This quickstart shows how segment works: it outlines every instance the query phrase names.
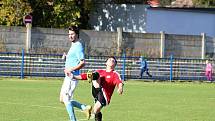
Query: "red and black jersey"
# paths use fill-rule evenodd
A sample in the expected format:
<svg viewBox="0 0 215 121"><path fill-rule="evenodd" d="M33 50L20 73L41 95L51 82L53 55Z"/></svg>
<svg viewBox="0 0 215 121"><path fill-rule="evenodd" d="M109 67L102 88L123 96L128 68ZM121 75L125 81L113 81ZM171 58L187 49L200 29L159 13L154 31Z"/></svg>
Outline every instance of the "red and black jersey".
<svg viewBox="0 0 215 121"><path fill-rule="evenodd" d="M119 73L113 70L109 72L105 72L107 71L104 69L99 70L95 71L98 72L100 76L100 84L105 94L105 98L106 97L109 105L111 98L111 97L115 88L116 85L117 87L120 83L124 83L122 81ZM87 79L87 78L86 74L81 74L83 80Z"/></svg>
<svg viewBox="0 0 215 121"><path fill-rule="evenodd" d="M111 97L115 88L116 84L118 87L118 84L122 83L122 81L119 73L113 70L114 71L106 72L106 70L97 70L97 71L100 75L100 85L102 86L103 90L105 93L108 103L110 103Z"/></svg>

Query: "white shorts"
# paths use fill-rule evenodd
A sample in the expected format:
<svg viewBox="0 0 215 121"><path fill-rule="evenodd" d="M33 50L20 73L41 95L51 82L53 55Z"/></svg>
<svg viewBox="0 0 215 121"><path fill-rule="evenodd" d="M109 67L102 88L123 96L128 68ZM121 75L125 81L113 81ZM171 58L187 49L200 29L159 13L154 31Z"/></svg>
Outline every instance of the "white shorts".
<svg viewBox="0 0 215 121"><path fill-rule="evenodd" d="M78 80L72 79L70 77L66 76L64 79L64 81L62 85L60 95L64 96L63 97L63 101L65 104L65 105L69 103L72 99L73 98L73 94L78 83Z"/></svg>

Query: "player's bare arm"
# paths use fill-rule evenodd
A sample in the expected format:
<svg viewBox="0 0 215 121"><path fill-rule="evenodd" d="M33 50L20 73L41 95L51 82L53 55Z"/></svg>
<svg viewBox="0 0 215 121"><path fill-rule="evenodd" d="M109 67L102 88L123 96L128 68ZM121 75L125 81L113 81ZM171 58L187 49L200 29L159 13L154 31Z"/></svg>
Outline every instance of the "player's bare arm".
<svg viewBox="0 0 215 121"><path fill-rule="evenodd" d="M118 85L118 89L117 92L121 95L123 92L123 85L125 84L121 83Z"/></svg>
<svg viewBox="0 0 215 121"><path fill-rule="evenodd" d="M62 60L66 61L66 56L68 55L64 52L62 56Z"/></svg>

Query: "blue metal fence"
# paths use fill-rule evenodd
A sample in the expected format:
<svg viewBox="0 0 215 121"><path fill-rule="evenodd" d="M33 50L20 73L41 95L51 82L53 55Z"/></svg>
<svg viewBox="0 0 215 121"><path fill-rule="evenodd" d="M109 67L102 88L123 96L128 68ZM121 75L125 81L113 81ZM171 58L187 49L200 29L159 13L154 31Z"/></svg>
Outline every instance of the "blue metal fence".
<svg viewBox="0 0 215 121"><path fill-rule="evenodd" d="M14 76L22 78L27 77L34 77L32 76L41 77L64 77L64 60L61 59L62 55L60 54L40 54L24 53L24 50L22 50L22 53L0 53L0 76ZM171 80L169 81L176 80L206 80L205 74L205 61L207 60L201 59L195 59L175 58L172 56L169 58L146 58L148 63L149 71L152 75L152 77L147 77L149 76L143 75L144 79L153 80ZM134 79L139 78L140 68L140 64L139 57L128 57L124 54L123 56L117 57L118 61L118 65L117 65L116 69L121 75L123 80ZM87 70L105 69L105 63L107 56L86 56L86 66L80 72L87 72ZM214 64L214 60L211 60L212 64Z"/></svg>

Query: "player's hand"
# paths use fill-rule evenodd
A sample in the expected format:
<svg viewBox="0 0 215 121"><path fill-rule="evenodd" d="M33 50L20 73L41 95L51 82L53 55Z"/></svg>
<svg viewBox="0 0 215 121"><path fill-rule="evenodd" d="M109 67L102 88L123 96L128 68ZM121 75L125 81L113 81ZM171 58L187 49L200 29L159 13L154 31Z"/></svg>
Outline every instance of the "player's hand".
<svg viewBox="0 0 215 121"><path fill-rule="evenodd" d="M118 87L118 88L117 92L121 95L123 92L123 85L125 84L121 83L120 83Z"/></svg>
<svg viewBox="0 0 215 121"><path fill-rule="evenodd" d="M71 77L71 70L66 68L65 70L64 68L64 72L66 76Z"/></svg>
<svg viewBox="0 0 215 121"><path fill-rule="evenodd" d="M74 79L74 76L71 72L68 77L72 80Z"/></svg>
<svg viewBox="0 0 215 121"><path fill-rule="evenodd" d="M62 59L65 60L66 58L66 53L64 52L62 56Z"/></svg>
<svg viewBox="0 0 215 121"><path fill-rule="evenodd" d="M122 95L123 91L123 88L120 88L116 91L121 95Z"/></svg>

